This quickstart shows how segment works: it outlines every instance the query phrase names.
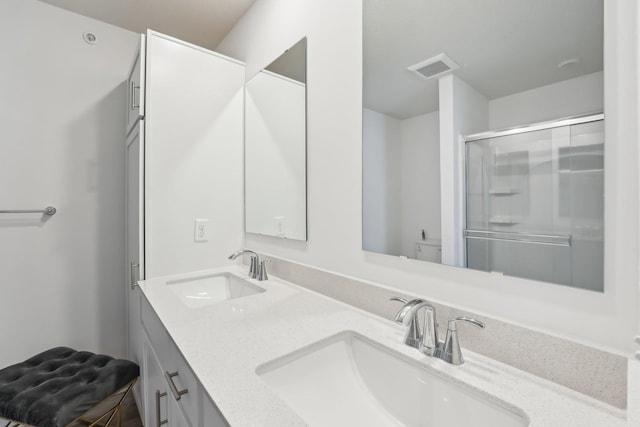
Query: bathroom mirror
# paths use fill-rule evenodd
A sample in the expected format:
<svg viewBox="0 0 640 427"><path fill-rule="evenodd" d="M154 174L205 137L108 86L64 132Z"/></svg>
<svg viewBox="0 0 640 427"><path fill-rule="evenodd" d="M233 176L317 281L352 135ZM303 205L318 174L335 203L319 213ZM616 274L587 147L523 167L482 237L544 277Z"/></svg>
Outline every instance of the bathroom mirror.
<svg viewBox="0 0 640 427"><path fill-rule="evenodd" d="M289 239L305 241L307 237L306 224L306 37L294 45L248 81L245 90L245 232Z"/></svg>
<svg viewBox="0 0 640 427"><path fill-rule="evenodd" d="M534 2L491 0L414 0L399 2L391 0L368 0L363 3L363 245L365 251L423 260L603 292L604 190L604 159L603 0L539 0Z"/></svg>

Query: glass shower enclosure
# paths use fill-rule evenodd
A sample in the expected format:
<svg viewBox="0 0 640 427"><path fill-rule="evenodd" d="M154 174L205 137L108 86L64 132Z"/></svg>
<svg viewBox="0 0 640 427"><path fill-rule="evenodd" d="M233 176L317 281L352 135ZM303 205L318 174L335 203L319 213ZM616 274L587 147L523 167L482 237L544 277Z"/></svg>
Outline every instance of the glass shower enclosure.
<svg viewBox="0 0 640 427"><path fill-rule="evenodd" d="M604 235L604 116L600 114L533 125L520 128L474 135L465 138L466 200L466 221L464 233L466 264L468 268L599 291L603 291Z"/></svg>

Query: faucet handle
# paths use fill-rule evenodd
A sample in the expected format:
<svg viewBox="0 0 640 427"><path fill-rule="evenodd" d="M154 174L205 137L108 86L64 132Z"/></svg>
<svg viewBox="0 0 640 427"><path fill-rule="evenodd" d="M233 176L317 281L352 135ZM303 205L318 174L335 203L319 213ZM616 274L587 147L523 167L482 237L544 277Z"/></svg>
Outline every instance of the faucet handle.
<svg viewBox="0 0 640 427"><path fill-rule="evenodd" d="M260 262L257 274L257 280L259 281L263 281L268 280L268 276L265 263L268 263L272 261L270 259L266 259L261 261Z"/></svg>
<svg viewBox="0 0 640 427"><path fill-rule="evenodd" d="M456 324L457 326L457 322L463 321L471 324L482 329L486 326L485 325L484 323L473 318L465 317L457 317L448 321L448 330L457 331Z"/></svg>
<svg viewBox="0 0 640 427"><path fill-rule="evenodd" d="M459 365L464 363L464 359L460 348L457 330L457 322L466 322L482 329L486 326L484 323L472 318L466 317L458 317L448 321L447 333L443 347L438 351L437 356L441 359L450 364Z"/></svg>

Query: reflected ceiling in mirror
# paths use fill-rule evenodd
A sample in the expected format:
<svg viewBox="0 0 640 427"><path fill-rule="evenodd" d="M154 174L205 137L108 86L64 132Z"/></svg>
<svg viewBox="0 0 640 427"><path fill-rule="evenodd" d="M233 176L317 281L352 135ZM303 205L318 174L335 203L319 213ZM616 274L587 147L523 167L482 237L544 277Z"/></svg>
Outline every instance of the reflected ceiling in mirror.
<svg viewBox="0 0 640 427"><path fill-rule="evenodd" d="M245 94L245 232L296 240L306 240L307 233L306 222L306 38L298 42L247 82Z"/></svg>
<svg viewBox="0 0 640 427"><path fill-rule="evenodd" d="M556 126L561 119L588 116L604 111L603 62L603 0L542 0L533 2L493 0L410 0L406 1L370 0L363 2L363 250L495 272L601 291L603 258L603 167L584 168L585 151L597 165L602 161L605 149L602 120L586 136L569 127ZM517 260L506 261L503 254L533 253L541 262L513 267ZM465 137L487 132L487 141L478 152L466 149ZM596 266L588 272L597 280L577 283L565 279L577 273L581 265ZM511 141L492 137L490 132L519 127ZM530 134L532 124L542 124L555 131ZM570 249L553 244L547 242L569 242ZM505 237L519 240L505 246ZM475 209L468 219L468 203ZM516 187L527 182L527 192ZM554 252L563 251L563 257L552 257ZM541 139L529 145L525 141ZM470 194L467 187L479 194Z"/></svg>

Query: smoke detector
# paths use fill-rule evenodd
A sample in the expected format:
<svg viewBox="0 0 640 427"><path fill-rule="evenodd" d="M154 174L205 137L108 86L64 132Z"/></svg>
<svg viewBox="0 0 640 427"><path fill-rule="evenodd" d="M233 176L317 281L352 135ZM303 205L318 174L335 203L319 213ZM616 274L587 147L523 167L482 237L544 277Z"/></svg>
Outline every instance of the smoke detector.
<svg viewBox="0 0 640 427"><path fill-rule="evenodd" d="M412 66L408 67L408 70L413 72L425 79L435 78L459 68L459 66L450 58L446 54L442 53Z"/></svg>

